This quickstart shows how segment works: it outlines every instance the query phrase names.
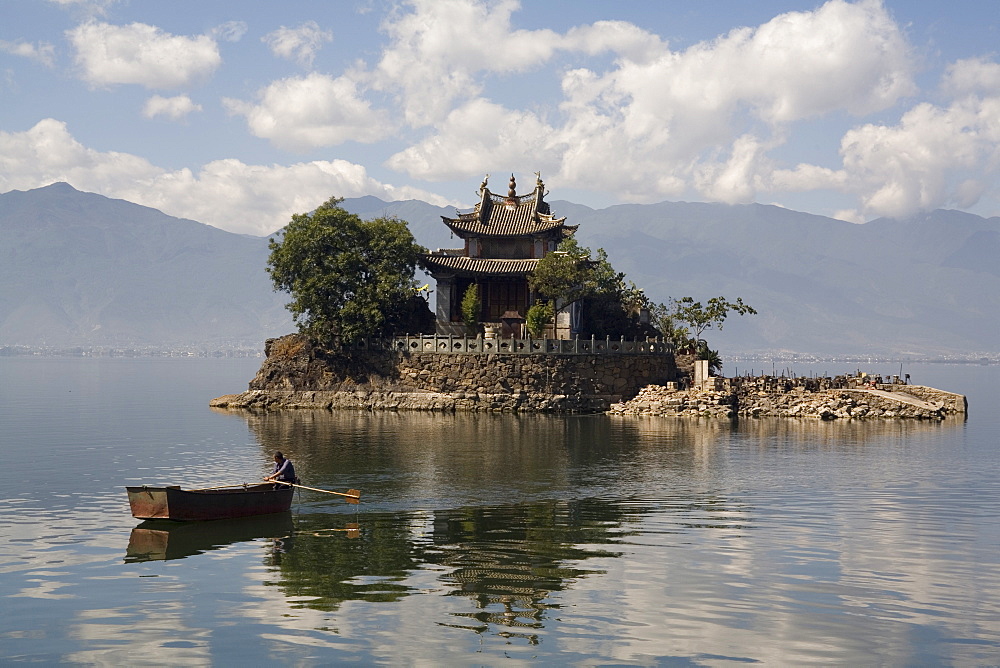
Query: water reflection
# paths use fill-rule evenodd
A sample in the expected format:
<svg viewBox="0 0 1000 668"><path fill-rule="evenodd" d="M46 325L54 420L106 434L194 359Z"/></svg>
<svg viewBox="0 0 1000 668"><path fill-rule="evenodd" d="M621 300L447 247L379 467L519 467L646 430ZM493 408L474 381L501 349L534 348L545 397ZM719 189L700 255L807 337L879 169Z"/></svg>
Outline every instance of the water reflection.
<svg viewBox="0 0 1000 668"><path fill-rule="evenodd" d="M494 632L507 637L520 637L532 644L538 643L537 631L543 628L549 611L559 605L552 601L552 594L587 576L605 572L599 568L581 568L583 563L593 558L621 556L618 552L595 546L617 544L622 518L620 511L597 500L565 503L551 502L492 508L475 507L435 514L428 558L449 570L441 579L451 587L449 595L464 598L467 604L451 613L456 620L448 625L481 633Z"/></svg>
<svg viewBox="0 0 1000 668"><path fill-rule="evenodd" d="M495 500L498 495L521 496L562 491L575 496L620 496L624 489L617 483L664 482L670 474L682 477L716 468L732 444L756 448L793 447L801 451L833 449L858 453L873 442L889 448L916 440L925 442L961 436L964 421L929 422L902 420L824 422L804 419L719 420L606 416L527 416L511 415L284 411L267 413L239 413L261 446L262 456L279 449L295 459L299 471L320 487L330 483L332 489L365 485L363 500L370 500L375 492L381 501L418 502L443 495L453 507L476 499Z"/></svg>
<svg viewBox="0 0 1000 668"><path fill-rule="evenodd" d="M327 611L335 610L345 601L353 600L376 601L391 601L406 594L406 588L396 584L419 563L419 558L406 539L405 526L401 527L393 523L390 518L365 516L364 529L351 530L352 523L345 527L346 531L331 531L331 527L345 526L331 515L315 513L298 516L295 532L290 540L272 543L264 562L279 576L277 580L269 580L268 585L279 587L295 608L304 607Z"/></svg>
<svg viewBox="0 0 1000 668"><path fill-rule="evenodd" d="M263 538L284 539L291 535L293 528L291 514L286 512L260 516L203 522L172 522L165 520L149 520L143 522L131 530L125 559L126 563L179 559L222 548L237 543Z"/></svg>
<svg viewBox="0 0 1000 668"><path fill-rule="evenodd" d="M782 665L994 665L1000 649L1000 523L1000 472L996 450L1000 422L986 410L961 423L746 420L735 423L690 419L306 412L221 416L204 409L207 400L245 382L257 365L217 387L219 366L208 360L185 365L207 380L197 392L172 363L86 364L86 374L53 365L50 384L30 386L42 369L33 363L22 375L0 377L0 388L18 388L0 408L8 454L30 448L33 477L8 483L0 507L0 654L13 661L99 665L163 664L396 665L555 663L562 665L718 665L737 662ZM155 480L201 487L260 478L276 448L291 454L307 485L333 490L362 489L361 506L305 490L293 509L291 530L199 538L185 559L167 558L179 543L171 531L159 560L122 559L134 527L121 485ZM996 399L1000 378L991 367L983 401Z"/></svg>
<svg viewBox="0 0 1000 668"><path fill-rule="evenodd" d="M531 504L489 508L475 507L426 515L366 514L359 540L349 541L350 531L336 537L323 528L331 518L318 514L299 517L293 545L267 555L266 563L280 573L280 580L270 582L300 607L329 611L338 609L345 601L392 602L422 591L411 586L410 576L417 571L434 571L451 596L461 596L465 602L450 613L454 620L438 620L442 624L484 632L492 625L519 632L540 628L550 593L562 590L568 583L601 570L566 565L596 557L617 556L614 552L594 547L580 548L577 543L613 544L620 529L621 513L597 501L568 504Z"/></svg>
<svg viewBox="0 0 1000 668"><path fill-rule="evenodd" d="M376 505L378 510L405 510L413 507L446 509L477 503L508 504L516 500L593 498L640 494L644 481L665 482L664 477L686 478L711 464L714 447L731 436L732 424L715 421L704 425L682 421L648 422L609 419L605 416L573 417L458 414L449 415L292 411L261 414L241 414L261 446L261 457L280 449L296 461L297 471L314 486L332 489L361 488L363 503Z"/></svg>
<svg viewBox="0 0 1000 668"><path fill-rule="evenodd" d="M854 642L875 626L881 639L896 636L900 618L924 630L976 588L951 583L962 592L945 600L934 595L933 579L956 572L982 585L984 578L955 558L937 536L976 536L976 524L948 509L958 504L950 483L968 479L968 470L952 461L955 451L940 444L963 437L964 424L897 421L827 423L811 420L726 421L650 418L294 412L243 415L264 459L275 448L290 454L310 485L331 489L361 488L361 508L306 492L296 509L294 533L266 545L260 589L246 590L272 604L260 618L274 621L288 638L306 634L315 645L347 652L339 636L351 633L354 641L388 625L409 637L426 636L432 624L442 645L494 642L529 652L558 643L560 656L625 663L646 662L642 657L702 657L705 646L736 660L789 660L812 663L835 657L847 662L869 654L875 645ZM786 632L781 652L771 653L754 643ZM430 662L437 651L429 645L420 655ZM347 522L360 525L350 540Z"/></svg>
<svg viewBox="0 0 1000 668"><path fill-rule="evenodd" d="M413 583L427 581L420 574L434 574L435 588L458 600L437 623L446 627L520 638L533 645L551 610L560 608L553 596L604 570L603 565L587 566L587 562L620 558L619 545L636 544L640 527L652 515L665 513L661 503L611 502L601 499L547 501L502 505L472 506L432 512L390 513L365 513L359 539L352 542L350 529L336 534L326 527L339 521L334 514L313 513L297 516L294 537L271 550L264 561L278 577L267 584L280 588L292 608L336 611L349 601L377 603L398 602L409 596L428 593ZM679 503L672 509L672 527L659 522L663 534L710 529L743 530L749 521L749 510L717 497Z"/></svg>

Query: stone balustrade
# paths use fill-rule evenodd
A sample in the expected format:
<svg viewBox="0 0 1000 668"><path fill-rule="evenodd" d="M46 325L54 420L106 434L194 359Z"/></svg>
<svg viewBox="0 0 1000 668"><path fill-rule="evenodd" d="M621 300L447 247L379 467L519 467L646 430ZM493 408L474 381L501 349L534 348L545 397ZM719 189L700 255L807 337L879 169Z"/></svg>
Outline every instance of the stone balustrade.
<svg viewBox="0 0 1000 668"><path fill-rule="evenodd" d="M364 339L353 346L358 349L383 350L391 349L399 352L414 353L465 354L568 355L630 355L673 354L673 343L661 339L633 340L606 337L602 338L545 339L523 338L501 338L482 336L436 335L403 336L386 339Z"/></svg>

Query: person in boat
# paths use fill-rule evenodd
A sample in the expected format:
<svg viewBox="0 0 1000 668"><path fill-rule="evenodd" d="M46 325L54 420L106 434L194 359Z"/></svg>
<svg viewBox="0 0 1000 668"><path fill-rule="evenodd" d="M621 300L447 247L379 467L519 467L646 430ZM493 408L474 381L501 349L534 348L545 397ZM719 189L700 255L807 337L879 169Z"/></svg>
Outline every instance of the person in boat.
<svg viewBox="0 0 1000 668"><path fill-rule="evenodd" d="M271 475L265 477L265 480L284 482L294 484L298 484L298 478L296 477L294 467L290 459L285 458L281 450L274 453L274 463ZM282 485L276 485L276 487L282 487Z"/></svg>

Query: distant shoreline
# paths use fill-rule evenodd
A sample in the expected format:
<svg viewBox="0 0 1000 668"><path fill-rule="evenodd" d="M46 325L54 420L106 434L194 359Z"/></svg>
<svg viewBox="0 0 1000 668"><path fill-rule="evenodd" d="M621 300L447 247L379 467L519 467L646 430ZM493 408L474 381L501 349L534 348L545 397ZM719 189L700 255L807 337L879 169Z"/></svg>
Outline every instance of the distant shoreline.
<svg viewBox="0 0 1000 668"><path fill-rule="evenodd" d="M129 358L165 357L174 358L264 358L263 347L215 347L194 345L177 347L140 346L132 347L90 346L51 346L0 345L0 357L106 357ZM805 365L848 363L866 365L889 364L951 364L1000 365L1000 352L971 354L963 357L936 356L849 355L837 356L803 353L787 353L770 355L765 353L743 354L722 357L723 363L741 368L740 376L745 371L756 371L756 375L773 371L756 365L788 364Z"/></svg>
<svg viewBox="0 0 1000 668"><path fill-rule="evenodd" d="M51 348L39 348L23 346L0 346L0 357L48 357L110 358L264 358L263 349L238 348L224 349L200 348L195 346L175 349L165 348L109 348L105 347Z"/></svg>

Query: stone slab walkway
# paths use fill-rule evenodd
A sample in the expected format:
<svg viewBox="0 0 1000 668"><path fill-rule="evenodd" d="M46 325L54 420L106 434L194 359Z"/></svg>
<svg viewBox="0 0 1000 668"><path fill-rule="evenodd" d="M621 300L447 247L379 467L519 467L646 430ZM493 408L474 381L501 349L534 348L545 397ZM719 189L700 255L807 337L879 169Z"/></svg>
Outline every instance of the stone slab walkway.
<svg viewBox="0 0 1000 668"><path fill-rule="evenodd" d="M903 392L892 392L876 389L871 389L855 388L842 391L868 394L903 403L919 408L932 411L939 409L940 405L924 401Z"/></svg>

